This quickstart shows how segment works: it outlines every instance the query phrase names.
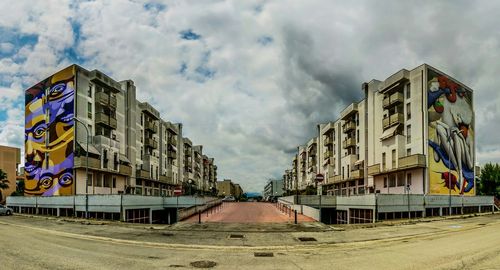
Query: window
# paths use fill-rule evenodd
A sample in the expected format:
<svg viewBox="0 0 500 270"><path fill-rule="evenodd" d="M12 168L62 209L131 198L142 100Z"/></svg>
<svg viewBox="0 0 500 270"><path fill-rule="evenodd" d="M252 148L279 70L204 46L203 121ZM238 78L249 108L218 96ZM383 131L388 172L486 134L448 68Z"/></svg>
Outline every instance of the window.
<svg viewBox="0 0 500 270"><path fill-rule="evenodd" d="M88 174L87 177L87 186L92 186L93 182L93 177L92 177L93 175L92 174Z"/></svg>
<svg viewBox="0 0 500 270"><path fill-rule="evenodd" d="M397 186L405 186L405 184L404 173L398 173L397 178Z"/></svg>
<svg viewBox="0 0 500 270"><path fill-rule="evenodd" d="M406 99L409 99L411 96L411 90L410 85L409 83L405 85Z"/></svg>
<svg viewBox="0 0 500 270"><path fill-rule="evenodd" d="M406 153L408 157L409 156L411 155L411 148L408 148Z"/></svg>
<svg viewBox="0 0 500 270"><path fill-rule="evenodd" d="M386 152L382 153L382 167L384 171L386 168L386 153L384 153Z"/></svg>
<svg viewBox="0 0 500 270"><path fill-rule="evenodd" d="M89 84L88 89L88 97L92 98L92 86L93 88L92 84Z"/></svg>
<svg viewBox="0 0 500 270"><path fill-rule="evenodd" d="M407 176L406 180L406 184L407 186L411 186L412 184L412 177L411 173L408 173Z"/></svg>
<svg viewBox="0 0 500 270"><path fill-rule="evenodd" d="M412 104L408 103L407 102L406 107L407 120L411 119L411 105Z"/></svg>
<svg viewBox="0 0 500 270"><path fill-rule="evenodd" d="M392 151L392 167L393 169L396 168L396 151L394 148Z"/></svg>
<svg viewBox="0 0 500 270"><path fill-rule="evenodd" d="M387 177L384 177L384 188L386 188L388 186Z"/></svg>
<svg viewBox="0 0 500 270"><path fill-rule="evenodd" d="M102 175L99 174L96 180L96 185L94 186L98 187L102 187Z"/></svg>
<svg viewBox="0 0 500 270"><path fill-rule="evenodd" d="M391 174L390 176L389 174L389 187L395 187L396 185L396 176L395 174Z"/></svg>
<svg viewBox="0 0 500 270"><path fill-rule="evenodd" d="M88 114L88 118L91 119L92 119L92 103L88 102L87 112Z"/></svg>
<svg viewBox="0 0 500 270"><path fill-rule="evenodd" d="M407 139L407 143L411 143L411 125L407 125L407 133L406 131Z"/></svg>
<svg viewBox="0 0 500 270"><path fill-rule="evenodd" d="M112 187L115 188L116 188L116 178L117 177L113 176L112 181Z"/></svg>
<svg viewBox="0 0 500 270"><path fill-rule="evenodd" d="M109 187L107 188L111 187L111 180L109 175L104 175L104 184L103 186L105 187Z"/></svg>
<svg viewBox="0 0 500 270"><path fill-rule="evenodd" d="M359 134L359 130L356 131L357 137L357 143L359 143L359 136L360 138Z"/></svg>

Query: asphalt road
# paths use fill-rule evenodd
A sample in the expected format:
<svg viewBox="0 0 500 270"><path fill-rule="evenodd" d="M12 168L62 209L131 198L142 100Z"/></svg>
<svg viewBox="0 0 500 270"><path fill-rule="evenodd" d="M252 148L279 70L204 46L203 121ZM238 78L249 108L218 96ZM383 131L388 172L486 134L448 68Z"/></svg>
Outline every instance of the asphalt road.
<svg viewBox="0 0 500 270"><path fill-rule="evenodd" d="M279 223L294 222L294 217L293 213L281 212L274 203L254 202L224 202L222 208L218 212L208 211L201 214L202 222L240 223ZM298 222L315 222L312 218L299 214L298 215ZM187 222L198 222L199 217L195 215L184 221Z"/></svg>
<svg viewBox="0 0 500 270"><path fill-rule="evenodd" d="M383 226L372 228L357 228L345 227L345 231L315 232L315 238L326 237L335 238L337 233L351 235L341 243L326 244L271 246L235 246L230 244L232 240L227 239L220 245L176 245L140 240L147 233L147 229L142 227L113 224L99 226L67 223L63 220L49 220L16 216L8 217L0 217L0 242L2 246L0 254L0 269L194 269L191 263L198 261L211 261L217 264L213 269L500 269L500 223L499 214L481 217L397 226ZM133 238L126 239L115 237L116 232L124 229L128 229ZM262 252L273 257L255 257L255 252ZM262 234L274 242L273 234ZM164 233L168 231L170 227L164 227ZM98 231L100 236L95 236L94 231ZM205 232L191 232L200 235Z"/></svg>

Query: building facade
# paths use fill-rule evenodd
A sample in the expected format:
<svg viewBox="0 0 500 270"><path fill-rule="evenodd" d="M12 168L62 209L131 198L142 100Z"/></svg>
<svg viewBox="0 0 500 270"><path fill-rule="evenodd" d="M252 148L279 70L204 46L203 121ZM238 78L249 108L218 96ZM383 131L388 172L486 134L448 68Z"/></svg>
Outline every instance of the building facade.
<svg viewBox="0 0 500 270"><path fill-rule="evenodd" d="M316 173L324 175L324 181L320 184L322 193L343 196L374 193L399 194L447 194L451 191L452 195L475 195L475 178L474 174L475 154L475 138L473 92L470 88L431 66L424 64L411 70L402 69L383 81L375 80L362 84L364 99L349 105L340 114L339 118L331 122L318 125L318 137L313 138L304 146L299 146L297 154L293 158L292 169L285 171L286 186L288 193L293 193L295 180L299 192L312 185L310 176Z"/></svg>
<svg viewBox="0 0 500 270"><path fill-rule="evenodd" d="M4 203L6 197L16 191L18 175L17 173L21 158L20 149L18 148L0 145L0 169L7 175L7 179L0 179L1 180L7 180L8 188L0 190L0 203Z"/></svg>
<svg viewBox="0 0 500 270"><path fill-rule="evenodd" d="M269 180L265 186L264 188L263 195L264 197L271 196L283 196L284 191L283 188L283 184L284 186L283 180Z"/></svg>
<svg viewBox="0 0 500 270"><path fill-rule="evenodd" d="M41 196L91 194L132 194L154 196L172 196L174 187L179 186L191 178L185 177L189 163L185 165L185 140L182 136L182 124L163 120L158 110L148 103L138 101L136 97L136 87L132 80L116 81L98 70L89 71L77 65L73 65L56 73L26 90L25 157L25 168L26 172L25 195Z"/></svg>

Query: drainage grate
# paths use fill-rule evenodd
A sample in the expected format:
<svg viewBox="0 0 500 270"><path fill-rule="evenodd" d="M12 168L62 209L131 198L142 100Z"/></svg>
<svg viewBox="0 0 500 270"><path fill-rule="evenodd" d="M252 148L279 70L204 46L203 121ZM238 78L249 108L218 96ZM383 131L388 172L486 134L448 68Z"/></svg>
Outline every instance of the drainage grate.
<svg viewBox="0 0 500 270"><path fill-rule="evenodd" d="M311 237L298 237L298 240L302 242L308 242L317 241L315 238Z"/></svg>
<svg viewBox="0 0 500 270"><path fill-rule="evenodd" d="M229 238L232 239L240 239L244 238L244 235L240 234L233 234L229 235Z"/></svg>
<svg viewBox="0 0 500 270"><path fill-rule="evenodd" d="M196 262L191 262L190 265L195 268L212 268L216 266L217 264L216 262L212 261L194 261Z"/></svg>
<svg viewBox="0 0 500 270"><path fill-rule="evenodd" d="M254 255L254 257L274 257L274 253L270 252L255 252Z"/></svg>

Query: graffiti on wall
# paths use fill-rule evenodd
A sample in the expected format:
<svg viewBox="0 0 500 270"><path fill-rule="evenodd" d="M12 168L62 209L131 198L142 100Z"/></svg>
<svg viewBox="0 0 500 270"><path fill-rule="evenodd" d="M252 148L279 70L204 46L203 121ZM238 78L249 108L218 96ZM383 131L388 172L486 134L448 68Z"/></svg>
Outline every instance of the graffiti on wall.
<svg viewBox="0 0 500 270"><path fill-rule="evenodd" d="M432 69L428 69L428 85L427 94L428 102L429 128L428 132L429 138L428 151L429 149L429 172L430 194L448 194L451 190L451 194L475 195L474 168L475 155L474 146L474 116L472 98L472 92L454 81L445 75L438 73Z"/></svg>
<svg viewBox="0 0 500 270"><path fill-rule="evenodd" d="M74 156L73 146L74 136L74 121L75 71L73 65L38 83L25 91L25 195L45 196L62 195L73 195L74 178L73 174Z"/></svg>

